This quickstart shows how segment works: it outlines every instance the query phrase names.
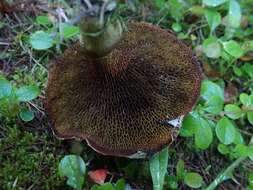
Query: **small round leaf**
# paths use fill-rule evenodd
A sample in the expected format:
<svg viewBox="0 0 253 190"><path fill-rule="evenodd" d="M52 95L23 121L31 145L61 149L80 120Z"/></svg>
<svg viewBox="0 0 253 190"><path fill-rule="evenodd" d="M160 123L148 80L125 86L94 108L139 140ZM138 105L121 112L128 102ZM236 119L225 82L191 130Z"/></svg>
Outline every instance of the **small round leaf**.
<svg viewBox="0 0 253 190"><path fill-rule="evenodd" d="M29 41L32 47L33 48L37 50L45 50L51 48L53 45L53 39L51 35L43 31L38 31L34 33L30 36L30 41Z"/></svg>
<svg viewBox="0 0 253 190"><path fill-rule="evenodd" d="M190 172L186 174L184 181L189 187L194 188L200 188L202 185L203 180L202 175L201 177L198 173Z"/></svg>
<svg viewBox="0 0 253 190"><path fill-rule="evenodd" d="M34 116L34 112L29 110L30 109L24 108L22 110L21 108L20 114L19 114L21 119L26 122L28 122L32 120L33 120Z"/></svg>
<svg viewBox="0 0 253 190"><path fill-rule="evenodd" d="M0 99L7 96L10 96L12 91L12 87L10 82L3 78L2 79L0 75Z"/></svg>
<svg viewBox="0 0 253 190"><path fill-rule="evenodd" d="M195 133L195 145L199 148L203 150L208 148L211 143L212 143L213 139L213 133L211 128L209 124L206 120L201 117L199 117L199 126Z"/></svg>
<svg viewBox="0 0 253 190"><path fill-rule="evenodd" d="M229 118L234 119L239 119L241 117L242 113L241 109L236 105L232 104L227 104L229 105L226 105L224 109L225 113Z"/></svg>
<svg viewBox="0 0 253 190"><path fill-rule="evenodd" d="M233 143L235 136L236 131L234 126L231 122L227 117L224 117L217 123L216 128L216 134L218 138L223 144L228 145L232 143Z"/></svg>
<svg viewBox="0 0 253 190"><path fill-rule="evenodd" d="M247 113L247 118L251 125L253 125L253 111Z"/></svg>
<svg viewBox="0 0 253 190"><path fill-rule="evenodd" d="M68 179L67 184L72 187L78 190L81 190L84 182L84 175L86 171L86 166L83 160L80 156L72 155L67 155L60 161L59 168L59 172L61 176L66 176Z"/></svg>
<svg viewBox="0 0 253 190"><path fill-rule="evenodd" d="M16 91L16 95L19 101L27 102L32 100L36 98L39 94L39 88L37 86L31 85L29 86L25 86L20 88Z"/></svg>
<svg viewBox="0 0 253 190"><path fill-rule="evenodd" d="M226 52L232 56L236 58L240 58L244 53L244 52L241 47L236 41L232 40L231 40L227 42L225 42L224 41L223 46Z"/></svg>

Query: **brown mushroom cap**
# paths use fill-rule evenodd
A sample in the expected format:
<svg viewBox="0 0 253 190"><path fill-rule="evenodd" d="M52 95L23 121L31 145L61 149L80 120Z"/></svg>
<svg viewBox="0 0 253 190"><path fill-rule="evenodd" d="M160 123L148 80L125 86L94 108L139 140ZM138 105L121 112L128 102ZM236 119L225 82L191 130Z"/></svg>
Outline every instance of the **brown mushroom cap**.
<svg viewBox="0 0 253 190"><path fill-rule="evenodd" d="M201 72L198 62L189 48L180 41L173 35L162 29L153 25L144 23L131 23L128 27L128 31L124 33L122 40L118 43L114 50L104 57L97 59L89 58L78 43L67 49L63 55L57 59L50 71L47 92L47 109L52 122L53 128L56 135L61 138L75 138L86 139L89 145L99 152L106 155L127 156L131 156L137 153L153 153L161 149L166 145L170 144L179 130L168 123L162 121L173 121L183 116L191 110L198 98L200 89L201 77Z"/></svg>

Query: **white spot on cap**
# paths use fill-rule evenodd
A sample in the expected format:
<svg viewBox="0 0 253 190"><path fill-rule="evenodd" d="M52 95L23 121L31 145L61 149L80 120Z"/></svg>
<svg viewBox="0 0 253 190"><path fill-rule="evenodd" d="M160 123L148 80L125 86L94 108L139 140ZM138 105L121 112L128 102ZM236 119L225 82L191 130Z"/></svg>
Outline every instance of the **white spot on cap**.
<svg viewBox="0 0 253 190"><path fill-rule="evenodd" d="M180 116L177 118L166 122L176 128L181 126L182 122L184 116Z"/></svg>
<svg viewBox="0 0 253 190"><path fill-rule="evenodd" d="M128 157L128 158L133 159L139 159L146 158L147 154L147 153L140 151L136 152L136 153L129 156Z"/></svg>

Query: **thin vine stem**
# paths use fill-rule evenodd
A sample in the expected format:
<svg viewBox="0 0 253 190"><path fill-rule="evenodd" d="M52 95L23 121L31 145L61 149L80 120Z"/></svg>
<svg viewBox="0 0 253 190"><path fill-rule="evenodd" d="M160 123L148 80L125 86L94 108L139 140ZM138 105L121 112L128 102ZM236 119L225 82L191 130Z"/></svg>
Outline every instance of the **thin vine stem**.
<svg viewBox="0 0 253 190"><path fill-rule="evenodd" d="M224 181L230 178L230 176L229 178L231 172L237 167L238 167L240 163L241 163L245 160L246 160L247 157L241 157L236 160L230 165L222 172L218 175L212 183L206 188L203 190L213 190L220 184Z"/></svg>

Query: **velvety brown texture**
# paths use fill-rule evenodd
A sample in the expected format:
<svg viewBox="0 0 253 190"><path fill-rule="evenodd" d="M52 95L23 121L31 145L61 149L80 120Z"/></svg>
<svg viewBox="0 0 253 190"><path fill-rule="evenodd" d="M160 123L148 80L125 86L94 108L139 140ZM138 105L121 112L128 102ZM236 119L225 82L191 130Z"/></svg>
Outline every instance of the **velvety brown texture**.
<svg viewBox="0 0 253 190"><path fill-rule="evenodd" d="M128 156L139 151L151 153L159 150L171 142L178 132L178 128L163 123L164 120L172 120L184 115L191 110L198 98L200 88L201 74L198 62L188 47L178 40L175 36L160 28L146 23L131 23L128 27L128 31L124 33L123 38L111 53L104 57L96 60L88 57L82 50L79 43L78 43L67 49L63 55L57 59L50 71L47 92L47 109L52 122L53 128L57 136L63 138L77 138L86 139L93 148L104 154L123 156Z"/></svg>

